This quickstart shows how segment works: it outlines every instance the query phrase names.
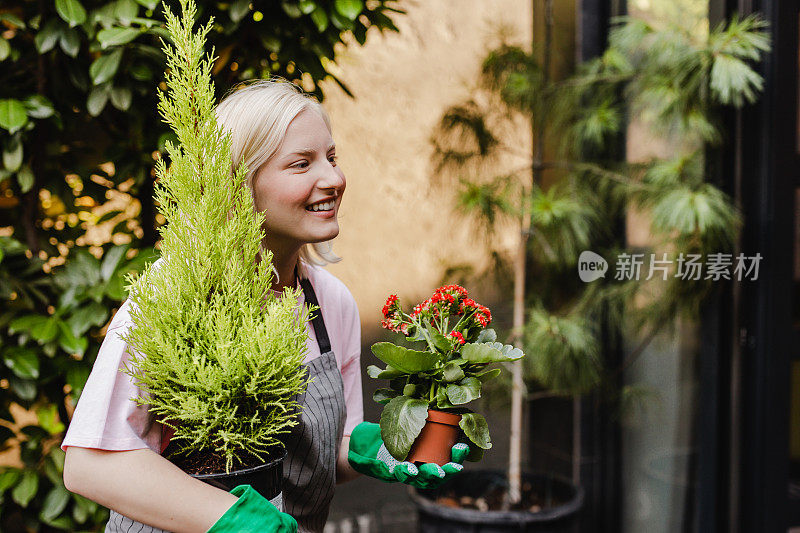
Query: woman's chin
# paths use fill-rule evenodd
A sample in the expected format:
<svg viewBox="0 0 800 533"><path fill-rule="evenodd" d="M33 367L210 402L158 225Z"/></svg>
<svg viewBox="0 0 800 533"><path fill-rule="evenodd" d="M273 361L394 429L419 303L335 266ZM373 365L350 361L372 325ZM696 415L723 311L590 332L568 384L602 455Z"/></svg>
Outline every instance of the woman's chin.
<svg viewBox="0 0 800 533"><path fill-rule="evenodd" d="M307 242L310 243L315 243L328 241L333 239L338 236L339 232L340 232L339 227L337 222L334 226L330 231L324 232L313 232L314 236L310 238Z"/></svg>

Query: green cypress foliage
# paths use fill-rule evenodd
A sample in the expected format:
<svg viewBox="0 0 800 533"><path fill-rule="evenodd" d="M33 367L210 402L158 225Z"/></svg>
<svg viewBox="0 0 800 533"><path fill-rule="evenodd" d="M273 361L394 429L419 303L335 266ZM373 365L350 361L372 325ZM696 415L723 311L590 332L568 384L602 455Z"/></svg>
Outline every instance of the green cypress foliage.
<svg viewBox="0 0 800 533"><path fill-rule="evenodd" d="M140 405L147 405L156 419L176 430L173 440L181 453L198 452L223 458L228 472L235 466L250 466L254 457L263 460L268 449L280 444L279 437L295 425L298 405L293 396L306 390L307 380L302 364L306 349L306 325L312 308L297 309L299 289L286 289L281 299L270 293L272 253L262 247L264 214L256 212L250 192L244 184L246 169L243 165L231 174L231 137L218 126L214 110L214 87L210 77L214 57L203 58L205 38L213 23L212 19L196 33L191 32L196 10L194 0L181 0L182 16L173 15L165 5L166 26L174 46L162 42L167 56L166 93L160 92L159 111L177 135L179 144L166 143L171 165L158 160L156 198L167 223L161 229L162 263L149 265L140 276L128 278L133 326L123 337L134 350L126 373L134 378L144 393L134 400Z"/></svg>

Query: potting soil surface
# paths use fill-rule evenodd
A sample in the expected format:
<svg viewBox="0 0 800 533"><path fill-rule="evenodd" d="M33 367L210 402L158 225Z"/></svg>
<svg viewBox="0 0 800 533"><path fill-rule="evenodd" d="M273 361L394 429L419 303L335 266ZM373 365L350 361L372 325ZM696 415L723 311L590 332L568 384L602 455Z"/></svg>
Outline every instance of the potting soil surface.
<svg viewBox="0 0 800 533"><path fill-rule="evenodd" d="M450 507L476 510L481 511L498 511L505 510L538 512L545 509L560 505L566 502L543 493L539 490L533 488L531 483L523 482L521 489L521 500L517 503L504 508L504 504L507 494L504 486L492 486L485 494L475 497L465 495L457 496L454 491L445 491L435 499L436 503Z"/></svg>

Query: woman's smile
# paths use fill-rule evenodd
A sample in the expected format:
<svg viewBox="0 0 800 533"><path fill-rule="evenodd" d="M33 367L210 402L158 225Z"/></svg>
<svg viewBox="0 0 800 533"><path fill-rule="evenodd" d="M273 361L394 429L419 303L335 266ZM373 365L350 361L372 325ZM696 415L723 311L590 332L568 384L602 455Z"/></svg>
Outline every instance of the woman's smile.
<svg viewBox="0 0 800 533"><path fill-rule="evenodd" d="M337 203L335 198L326 201L318 202L304 208L306 211L315 216L321 218L326 219L334 217L337 209Z"/></svg>

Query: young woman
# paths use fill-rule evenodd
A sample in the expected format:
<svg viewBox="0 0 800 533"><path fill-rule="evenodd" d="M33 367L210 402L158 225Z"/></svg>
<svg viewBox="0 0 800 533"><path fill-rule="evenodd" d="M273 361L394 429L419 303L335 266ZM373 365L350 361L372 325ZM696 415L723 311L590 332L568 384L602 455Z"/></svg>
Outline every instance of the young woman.
<svg viewBox="0 0 800 533"><path fill-rule="evenodd" d="M217 120L232 136L233 166L245 162L250 170L246 182L253 195L255 208L266 213L264 247L272 251L276 278L272 289L279 294L288 286L302 287L301 301L319 305L321 312L306 326L309 334L305 364L314 380L299 400L304 406L299 423L284 440L288 454L284 463L283 502L269 502L253 491L231 494L190 477L162 456L171 435L142 408L129 400L140 392L127 375L119 372L130 357L120 336L131 324L127 299L114 316L61 447L66 451L64 481L67 488L112 509L106 533L122 531L233 532L307 531L322 532L335 486L364 473L388 482L400 481L422 487L433 486L459 470L467 448L454 449L454 462L443 466L399 463L386 453L376 424L363 422L360 358L360 322L357 305L345 285L321 266L342 260L331 252L331 241L339 234L338 214L347 180L338 164L328 116L320 104L287 81L260 80L230 93L217 107ZM352 447L349 439L358 425L358 440Z"/></svg>

